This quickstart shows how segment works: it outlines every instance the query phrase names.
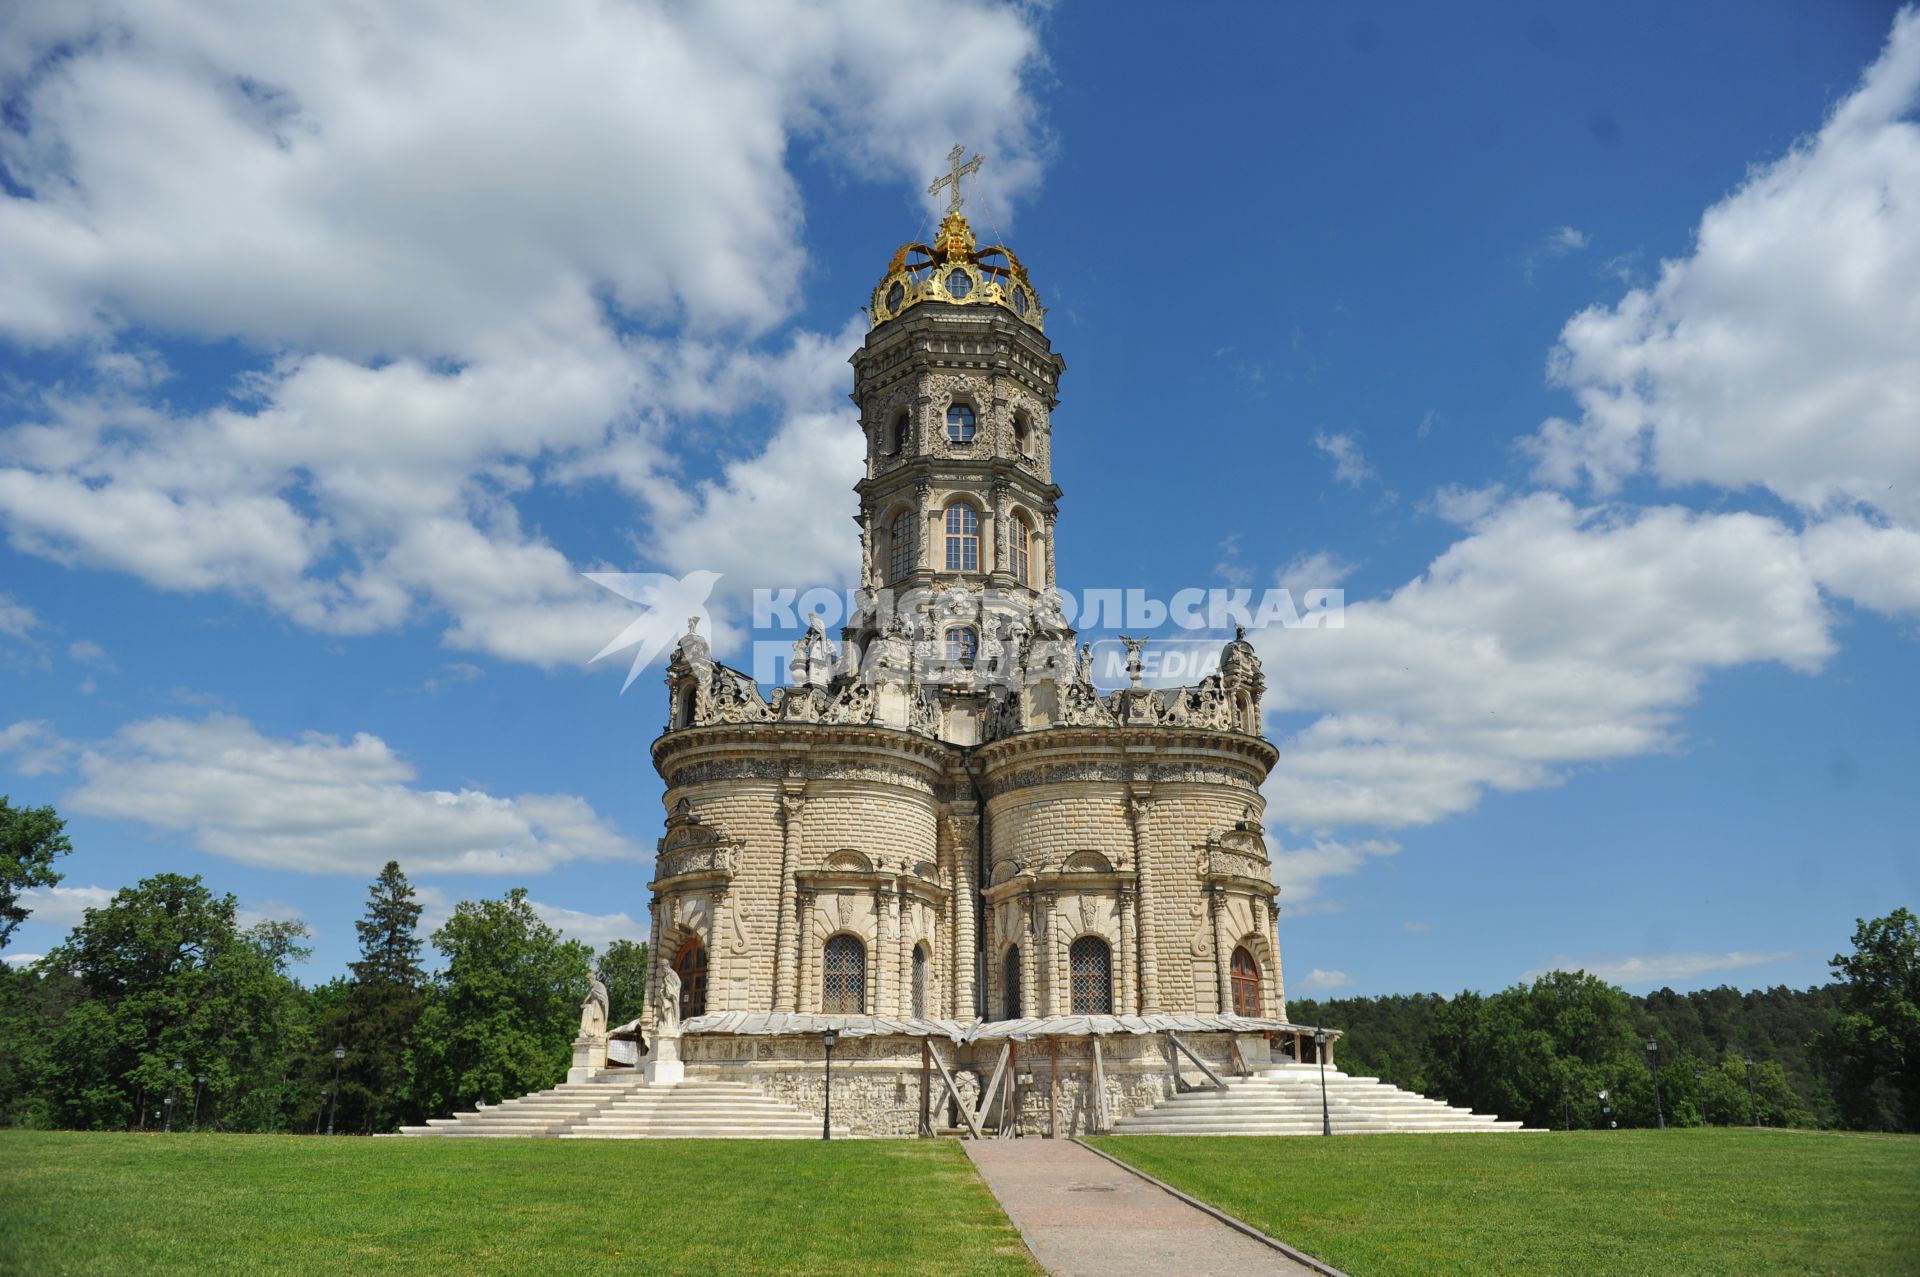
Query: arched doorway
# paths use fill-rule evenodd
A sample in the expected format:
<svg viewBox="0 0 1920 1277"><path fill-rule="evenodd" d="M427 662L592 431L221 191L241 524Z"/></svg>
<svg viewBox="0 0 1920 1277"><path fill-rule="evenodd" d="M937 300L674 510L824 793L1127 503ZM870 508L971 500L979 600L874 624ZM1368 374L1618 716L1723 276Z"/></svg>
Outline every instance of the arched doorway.
<svg viewBox="0 0 1920 1277"><path fill-rule="evenodd" d="M1074 1014L1112 1014L1111 950L1105 940L1095 936L1083 936L1072 943L1069 952L1071 987L1071 1009Z"/></svg>
<svg viewBox="0 0 1920 1277"><path fill-rule="evenodd" d="M680 979L678 1013L682 1022L705 1013L707 1000L708 960L706 946L695 936L686 940L675 954L671 966Z"/></svg>
<svg viewBox="0 0 1920 1277"><path fill-rule="evenodd" d="M1003 1019L1021 1019L1021 966L1018 946L1010 946L1006 952L1003 964Z"/></svg>
<svg viewBox="0 0 1920 1277"><path fill-rule="evenodd" d="M1233 1013L1237 1015L1254 1018L1262 1016L1260 977L1258 966L1248 949L1243 946L1234 949L1230 963L1230 975Z"/></svg>

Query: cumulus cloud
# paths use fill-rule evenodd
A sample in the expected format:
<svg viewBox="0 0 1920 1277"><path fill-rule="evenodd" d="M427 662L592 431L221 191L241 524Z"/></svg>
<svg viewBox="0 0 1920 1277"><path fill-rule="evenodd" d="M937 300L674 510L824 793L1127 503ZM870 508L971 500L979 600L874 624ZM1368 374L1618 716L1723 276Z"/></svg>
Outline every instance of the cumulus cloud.
<svg viewBox="0 0 1920 1277"><path fill-rule="evenodd" d="M636 920L626 913L596 914L543 903L529 899L528 904L543 921L570 939L583 941L599 952L614 940L646 941L649 933L649 922Z"/></svg>
<svg viewBox="0 0 1920 1277"><path fill-rule="evenodd" d="M923 187L928 163L960 136L992 157L980 185L1001 221L1038 176L1038 131L1025 83L1040 63L1030 12L971 0L937 0L912 24L861 0L743 6L581 1L476 8L446 0L364 13L310 0L264 8L205 0L142 6L83 1L1 19L0 94L11 102L0 137L11 188L0 196L0 338L92 350L98 384L46 388L0 437L0 524L18 551L124 572L168 591L228 591L328 633L361 634L436 620L449 647L544 665L585 662L627 611L578 576L584 564L519 513L526 494L590 477L614 478L640 501L639 548L677 563L708 551L723 571L744 564L747 533L777 529L784 574L842 572L852 553L793 473L843 488L857 476L858 432L816 387L844 388L848 330L760 345L795 310L807 261L790 155L799 152L844 174ZM150 335L225 340L266 354L215 406L180 414L150 398L165 374ZM674 445L687 416L741 412L771 404L770 446L750 439L716 481L687 484ZM921 56L927 29L943 33L940 59Z"/></svg>
<svg viewBox="0 0 1920 1277"><path fill-rule="evenodd" d="M0 594L0 635L20 639L28 638L41 623L38 617L32 609L9 595Z"/></svg>
<svg viewBox="0 0 1920 1277"><path fill-rule="evenodd" d="M55 886L50 887L30 888L21 893L21 903L30 913L31 921L64 930L78 926L83 921L86 910L104 908L115 895L113 890L97 886Z"/></svg>
<svg viewBox="0 0 1920 1277"><path fill-rule="evenodd" d="M1295 992L1317 992L1328 991L1348 986L1353 983L1353 978L1344 971L1314 968L1304 977L1291 982L1290 988Z"/></svg>
<svg viewBox="0 0 1920 1277"><path fill-rule="evenodd" d="M1271 629L1252 636L1267 667L1270 709L1316 715L1281 744L1280 761L1266 785L1271 819L1294 828L1419 825L1470 809L1488 788L1519 790L1555 784L1573 767L1673 746L1680 714L1712 671L1762 660L1812 672L1833 652L1828 617L1795 533L1777 520L1749 514L1703 514L1680 508L1578 507L1559 495L1540 493L1494 506L1420 577L1384 598L1347 603L1343 629Z"/></svg>
<svg viewBox="0 0 1920 1277"><path fill-rule="evenodd" d="M1528 255L1525 264L1525 273L1528 284L1533 282L1542 262L1582 251L1588 247L1590 240L1587 234L1570 225L1563 225L1552 230Z"/></svg>
<svg viewBox="0 0 1920 1277"><path fill-rule="evenodd" d="M1653 985L1695 982L1708 975L1783 962L1797 956L1787 951L1735 951L1724 953L1661 953L1581 960L1557 957L1545 969L1527 972L1526 979L1536 979L1550 972L1583 970L1604 980L1623 985Z"/></svg>
<svg viewBox="0 0 1920 1277"><path fill-rule="evenodd" d="M1270 856L1274 881L1281 888L1281 907L1288 913L1312 912L1326 904L1318 898L1323 879L1357 874L1369 861L1397 854L1402 848L1398 842L1381 839L1347 841L1321 837L1299 845L1282 845L1274 848Z"/></svg>
<svg viewBox="0 0 1920 1277"><path fill-rule="evenodd" d="M554 793L502 797L472 788L449 791L418 787L416 769L379 738L362 732L348 741L315 732L292 738L268 737L244 718L215 714L203 719L155 718L129 724L105 740L80 745L73 763L80 782L61 798L62 810L141 823L186 834L199 849L240 863L301 872L372 876L389 860L398 860L411 873L539 873L576 860L643 860L647 854L577 796Z"/></svg>
<svg viewBox="0 0 1920 1277"><path fill-rule="evenodd" d="M71 764L75 746L60 736L50 722L43 720L23 720L0 729L0 755L12 755L12 767L18 774L30 777L65 771Z"/></svg>
<svg viewBox="0 0 1920 1277"><path fill-rule="evenodd" d="M1883 53L1818 131L1777 161L1754 170L1740 187L1703 214L1690 255L1663 263L1656 283L1629 291L1616 305L1590 308L1567 322L1550 371L1577 399L1579 416L1548 421L1529 443L1540 478L1563 487L1586 481L1604 495L1643 470L1664 483L1765 488L1811 514L1862 508L1910 526L1920 522L1920 448L1914 447L1913 426L1920 395L1920 129L1912 118L1920 95L1920 9L1898 15Z"/></svg>

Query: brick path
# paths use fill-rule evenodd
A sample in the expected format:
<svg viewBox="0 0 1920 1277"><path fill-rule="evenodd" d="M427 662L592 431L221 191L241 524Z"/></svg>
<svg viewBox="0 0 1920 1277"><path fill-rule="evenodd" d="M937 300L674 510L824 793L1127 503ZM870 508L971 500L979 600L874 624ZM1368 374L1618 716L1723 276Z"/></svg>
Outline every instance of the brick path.
<svg viewBox="0 0 1920 1277"><path fill-rule="evenodd" d="M1311 1270L1069 1140L991 1139L962 1142L969 1156L1042 1265L1055 1277L1269 1277L1274 1274L1311 1275Z"/></svg>

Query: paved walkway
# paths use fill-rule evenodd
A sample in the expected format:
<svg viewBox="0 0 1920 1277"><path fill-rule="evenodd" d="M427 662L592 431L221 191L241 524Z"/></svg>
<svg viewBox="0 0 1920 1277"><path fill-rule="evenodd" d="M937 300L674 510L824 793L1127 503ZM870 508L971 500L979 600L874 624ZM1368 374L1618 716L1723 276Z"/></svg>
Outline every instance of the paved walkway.
<svg viewBox="0 0 1920 1277"><path fill-rule="evenodd" d="M1310 1275L1313 1271L1067 1139L989 1139L962 1143L979 1171L1040 1262L1055 1277L1269 1277L1274 1274Z"/></svg>

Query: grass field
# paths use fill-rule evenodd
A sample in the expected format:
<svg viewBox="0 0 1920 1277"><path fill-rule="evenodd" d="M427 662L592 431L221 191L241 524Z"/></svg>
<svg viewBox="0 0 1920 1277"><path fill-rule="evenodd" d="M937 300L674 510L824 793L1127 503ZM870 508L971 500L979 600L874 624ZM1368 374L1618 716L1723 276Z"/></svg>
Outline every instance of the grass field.
<svg viewBox="0 0 1920 1277"><path fill-rule="evenodd" d="M1684 1130L1529 1135L1369 1135L1343 1139L1105 1137L1092 1144L1356 1277L1432 1277L1436 1274L1727 1275L1920 1273L1920 1138L1770 1131Z"/></svg>
<svg viewBox="0 0 1920 1277"><path fill-rule="evenodd" d="M702 1274L1035 1274L1019 1239L955 1142L621 1141L426 1140L0 1132L0 1273L9 1274L343 1274Z"/></svg>

